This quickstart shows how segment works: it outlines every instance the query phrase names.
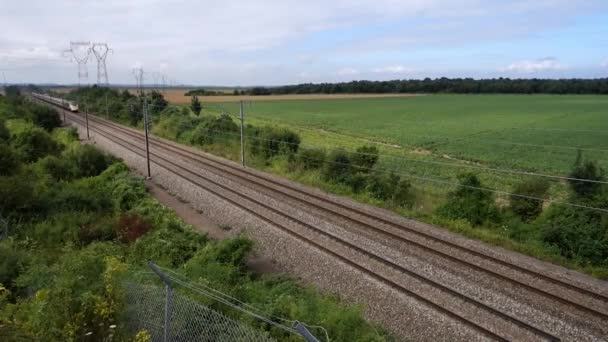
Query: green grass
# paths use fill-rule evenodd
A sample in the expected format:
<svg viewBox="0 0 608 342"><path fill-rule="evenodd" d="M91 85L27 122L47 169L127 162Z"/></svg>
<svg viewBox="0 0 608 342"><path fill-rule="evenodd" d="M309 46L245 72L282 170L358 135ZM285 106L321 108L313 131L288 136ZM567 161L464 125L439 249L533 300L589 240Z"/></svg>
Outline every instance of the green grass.
<svg viewBox="0 0 608 342"><path fill-rule="evenodd" d="M447 185L436 181L455 182L455 175L468 170L478 172L485 184L501 191L510 191L525 175L486 170L482 168L525 171L564 176L569 172L576 158L576 147L600 150L583 150L584 157L599 161L604 168L608 168L608 96L513 95L432 95L417 97L408 97L262 101L246 103L246 123L257 124L270 123L295 129L303 138L303 145L321 146L329 149L340 147L352 149L372 141L388 156L380 159L380 168L397 170L412 177L412 182L432 192L441 192ZM238 113L237 103L206 103L205 112L217 113L224 109L232 113ZM564 191L557 184L553 190L554 196Z"/></svg>

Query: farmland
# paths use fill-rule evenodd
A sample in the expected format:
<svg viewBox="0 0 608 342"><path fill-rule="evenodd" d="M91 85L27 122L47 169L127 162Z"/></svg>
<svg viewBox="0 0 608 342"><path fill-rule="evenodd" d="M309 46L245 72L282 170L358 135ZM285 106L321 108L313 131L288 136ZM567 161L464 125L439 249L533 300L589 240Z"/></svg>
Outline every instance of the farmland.
<svg viewBox="0 0 608 342"><path fill-rule="evenodd" d="M244 101L245 117L245 151L247 166L287 177L299 182L395 211L408 217L442 226L465 235L586 271L601 277L608 277L604 231L608 194L602 169L607 168L605 140L608 130L603 118L608 97L589 95L439 95L400 97L353 97L345 99L307 99ZM237 102L203 102L202 112L199 116L189 109L190 105L182 103L180 109L168 105L156 92L151 98L152 133L236 161L241 159ZM141 127L141 113L136 110L138 98L114 91L109 92L109 106L116 109L105 114L118 121ZM94 112L105 113L104 89L81 89L81 98L87 98Z"/></svg>
<svg viewBox="0 0 608 342"><path fill-rule="evenodd" d="M245 107L248 123L263 121L295 128L303 137L303 143L329 148L342 147L348 149L365 141L374 142L385 154L410 159L380 158L385 167L423 175L461 171L465 165L478 170L482 167L508 169L566 175L576 158L577 147L581 147L584 157L597 160L604 166L608 166L608 145L605 140L608 135L608 123L605 110L608 106L608 96L502 95L433 95L418 97L358 98L323 100L256 101L246 103ZM206 103L207 109L213 112L224 110L234 113L238 111L235 103ZM445 164L426 163L415 160L438 161ZM500 179L505 179L504 174L499 173ZM446 164L461 164L461 166L451 166Z"/></svg>

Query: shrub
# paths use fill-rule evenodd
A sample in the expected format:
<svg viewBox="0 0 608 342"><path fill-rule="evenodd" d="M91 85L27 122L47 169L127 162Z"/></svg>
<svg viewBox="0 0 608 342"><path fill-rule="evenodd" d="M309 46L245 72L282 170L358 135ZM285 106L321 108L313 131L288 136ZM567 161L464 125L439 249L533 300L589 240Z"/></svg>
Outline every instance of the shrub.
<svg viewBox="0 0 608 342"><path fill-rule="evenodd" d="M206 145L211 144L214 142L213 135L205 126L201 124L201 125L197 126L192 133L190 138L190 142L193 144L202 146Z"/></svg>
<svg viewBox="0 0 608 342"><path fill-rule="evenodd" d="M489 191L482 190L483 186L475 174L471 173L459 175L460 185L457 190L451 192L448 196L448 202L442 206L438 208L437 212L441 216L451 219L466 219L473 225L480 225L485 222L497 221L499 217L497 208L492 195Z"/></svg>
<svg viewBox="0 0 608 342"><path fill-rule="evenodd" d="M15 135L11 142L14 147L22 156L26 161L31 162L35 161L47 155L56 154L60 151L60 147L47 132L40 128L32 127L23 130Z"/></svg>
<svg viewBox="0 0 608 342"><path fill-rule="evenodd" d="M201 234L188 229L184 229L183 225L176 221L171 221L162 228L154 230L138 239L132 246L131 260L137 263L143 263L149 260L153 260L157 264L170 267L179 267L193 256L200 248L204 246L207 240L205 236Z"/></svg>
<svg viewBox="0 0 608 342"><path fill-rule="evenodd" d="M0 121L0 142L4 141L8 141L10 138L10 133L6 127L4 122L2 121Z"/></svg>
<svg viewBox="0 0 608 342"><path fill-rule="evenodd" d="M104 218L106 219L99 220L85 224L81 225L78 231L78 238L79 242L83 245L87 245L93 242L98 241L110 241L116 238L116 232L115 223L112 218Z"/></svg>
<svg viewBox="0 0 608 342"><path fill-rule="evenodd" d="M254 137L250 143L251 152L255 155L260 155L265 158L269 158L281 154L292 155L298 152L300 142L300 138L298 134L287 129L270 127L266 126L254 133Z"/></svg>
<svg viewBox="0 0 608 342"><path fill-rule="evenodd" d="M36 198L34 198L34 184L32 184L32 179L28 179L28 177L24 175L14 175L16 176L4 177L0 177L0 212L4 213L18 210L31 209L36 203Z"/></svg>
<svg viewBox="0 0 608 342"><path fill-rule="evenodd" d="M366 188L369 176L359 173L354 173L346 180L347 184L351 186L351 188L354 193L358 193L365 189Z"/></svg>
<svg viewBox="0 0 608 342"><path fill-rule="evenodd" d="M368 192L375 198L381 200L388 200L393 198L396 188L399 183L400 177L392 173L389 174L375 174L369 177L369 182L367 188Z"/></svg>
<svg viewBox="0 0 608 342"><path fill-rule="evenodd" d="M604 170L594 161L583 161L579 150L579 153L575 165L569 176L571 178L595 181L600 181L604 180ZM573 191L579 196L589 198L598 192L602 185L601 183L588 182L576 180L568 180Z"/></svg>
<svg viewBox="0 0 608 342"><path fill-rule="evenodd" d="M59 117L58 112L54 109L45 105L34 104L29 106L29 109L31 113L32 121L37 125L43 128L48 131L50 131L57 127L61 127L61 121Z"/></svg>
<svg viewBox="0 0 608 342"><path fill-rule="evenodd" d="M296 161L304 170L318 169L322 167L325 161L326 157L326 152L321 149L300 149L296 157Z"/></svg>
<svg viewBox="0 0 608 342"><path fill-rule="evenodd" d="M379 152L376 146L363 146L356 149L356 153L353 153L351 157L352 164L355 171L366 173L369 173L379 159Z"/></svg>
<svg viewBox="0 0 608 342"><path fill-rule="evenodd" d="M11 148L8 145L0 143L0 176L6 176L14 174L17 170L20 164L19 161L19 157L17 153Z"/></svg>
<svg viewBox="0 0 608 342"><path fill-rule="evenodd" d="M324 168L323 173L324 178L329 181L340 182L346 182L350 177L352 173L352 168L350 159L348 153L342 150L333 150L327 158L327 162Z"/></svg>
<svg viewBox="0 0 608 342"><path fill-rule="evenodd" d="M132 243L140 237L148 232L152 228L151 224L146 221L139 215L135 213L128 213L130 214L125 214L120 217L116 226L116 234L121 241L125 243Z"/></svg>
<svg viewBox="0 0 608 342"><path fill-rule="evenodd" d="M4 241L0 241L0 283L10 289L12 289L14 281L25 266L27 262L27 254L20 250L12 240L6 240Z"/></svg>
<svg viewBox="0 0 608 342"><path fill-rule="evenodd" d="M557 248L563 256L587 263L608 265L608 215L595 210L585 209L562 205L552 205L548 210L547 214L540 223L541 237L542 241Z"/></svg>
<svg viewBox="0 0 608 342"><path fill-rule="evenodd" d="M529 221L537 217L542 212L543 201L524 197L518 195L540 198L544 198L550 186L549 182L543 179L531 179L518 184L515 188L512 195L510 197L510 209L524 221Z"/></svg>
<svg viewBox="0 0 608 342"><path fill-rule="evenodd" d="M90 177L98 175L104 171L108 167L111 162L111 158L94 147L90 145L79 145L78 147L71 150L66 153L66 158L68 159L68 163L72 163L75 167L76 174L74 175L76 178L85 177Z"/></svg>
<svg viewBox="0 0 608 342"><path fill-rule="evenodd" d="M102 180L98 178L85 178L68 183L60 183L54 186L48 194L44 202L49 204L49 208L54 208L63 210L84 211L111 212L114 208L112 199L112 195L104 185Z"/></svg>
<svg viewBox="0 0 608 342"><path fill-rule="evenodd" d="M71 179L76 171L73 169L73 165L69 164L64 158L60 158L56 156L47 156L42 159L38 161L38 164L46 174L50 175L55 181L62 181Z"/></svg>
<svg viewBox="0 0 608 342"><path fill-rule="evenodd" d="M413 195L411 191L411 184L408 180L402 179L398 183L395 189L394 188L393 199L394 203L399 206L408 207L412 206L414 200Z"/></svg>

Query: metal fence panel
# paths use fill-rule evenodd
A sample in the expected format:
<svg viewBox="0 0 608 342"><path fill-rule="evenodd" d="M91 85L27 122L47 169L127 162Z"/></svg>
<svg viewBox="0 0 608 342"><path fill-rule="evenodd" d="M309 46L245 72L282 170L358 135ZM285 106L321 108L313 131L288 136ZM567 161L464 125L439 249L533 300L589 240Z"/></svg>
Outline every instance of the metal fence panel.
<svg viewBox="0 0 608 342"><path fill-rule="evenodd" d="M126 311L128 327L133 333L145 328L150 334L153 342L165 342L165 305L168 304L169 314L168 318L167 341L175 342L190 341L209 341L228 342L253 341L268 342L274 340L261 332L221 314L183 295L171 291L166 292L165 288L152 285L144 285L128 282L124 284L126 301Z"/></svg>

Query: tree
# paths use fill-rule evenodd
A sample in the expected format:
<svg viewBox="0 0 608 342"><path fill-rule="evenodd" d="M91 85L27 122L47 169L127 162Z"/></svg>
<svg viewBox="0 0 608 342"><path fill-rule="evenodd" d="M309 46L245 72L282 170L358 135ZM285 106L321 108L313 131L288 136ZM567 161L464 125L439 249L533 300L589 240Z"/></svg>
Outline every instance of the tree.
<svg viewBox="0 0 608 342"><path fill-rule="evenodd" d="M202 106L197 96L195 95L194 94L191 98L191 110L197 115L199 115L202 109Z"/></svg>
<svg viewBox="0 0 608 342"><path fill-rule="evenodd" d="M543 179L530 179L519 184L515 187L514 192L510 197L510 207L513 212L519 216L520 216L523 221L529 221L539 215L542 211L543 201L531 198L529 197L543 198L548 190L550 186L549 182Z"/></svg>
<svg viewBox="0 0 608 342"><path fill-rule="evenodd" d="M594 161L584 160L579 149L574 167L569 176L571 178L569 182L572 189L578 196L585 198L590 198L600 190L602 186L602 183L597 183L604 180L604 170Z"/></svg>

